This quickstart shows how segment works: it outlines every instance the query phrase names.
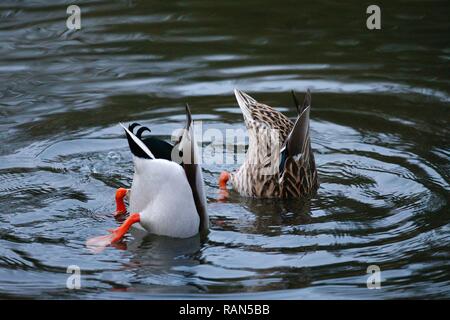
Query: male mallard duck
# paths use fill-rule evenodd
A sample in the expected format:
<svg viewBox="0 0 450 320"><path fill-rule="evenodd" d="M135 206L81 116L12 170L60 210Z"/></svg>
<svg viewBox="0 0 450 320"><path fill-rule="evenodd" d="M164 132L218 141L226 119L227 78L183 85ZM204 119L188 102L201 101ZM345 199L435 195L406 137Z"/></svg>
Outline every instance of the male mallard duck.
<svg viewBox="0 0 450 320"><path fill-rule="evenodd" d="M143 131L151 131L146 127L141 127L134 133L134 129L140 125L136 123L131 124L128 128L124 127L130 150L133 154L134 170L134 175L131 189L119 188L116 193L116 203L117 207L116 216L127 212L123 200L126 195L129 199L131 214L119 228L112 230L110 235L98 237L88 240L87 246L102 246L119 241L133 224L138 224L141 228L150 233L179 238L185 238L193 236L199 233L206 233L208 229L208 217L206 209L206 200L203 185L202 171L198 161L199 157L194 136L193 122L189 108L186 104L187 119L185 128L174 146L169 143L152 136L142 138ZM181 151L183 155L180 159Z"/></svg>
<svg viewBox="0 0 450 320"><path fill-rule="evenodd" d="M242 112L249 136L249 145L244 163L235 173L222 172L219 179L219 186L222 190L226 190L226 184L229 179L233 188L243 196L256 197L276 197L280 198L297 197L305 197L313 193L318 187L318 177L313 153L311 147L309 131L309 118L311 102L311 95L308 89L302 106L298 102L295 94L292 90L293 97L298 114L295 124L281 113L269 106L258 102L247 94L235 88L235 96Z"/></svg>

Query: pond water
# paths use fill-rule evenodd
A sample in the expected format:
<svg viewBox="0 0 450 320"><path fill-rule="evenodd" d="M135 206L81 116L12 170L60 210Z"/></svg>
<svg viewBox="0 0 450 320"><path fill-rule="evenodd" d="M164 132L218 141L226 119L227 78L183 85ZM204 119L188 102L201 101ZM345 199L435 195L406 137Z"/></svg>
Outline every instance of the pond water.
<svg viewBox="0 0 450 320"><path fill-rule="evenodd" d="M450 44L449 1L437 1L382 3L382 30L369 31L366 27L366 8L370 3L355 1L344 4L323 0L303 4L256 1L221 3L202 1L164 3L159 1L76 1L81 9L81 31L67 30L67 1L0 2L0 298L289 298L450 298L449 121L449 72ZM203 165L212 231L204 242L197 238L182 240L153 236L127 236L124 245L93 254L84 246L87 238L99 235L121 223L113 219L115 188L131 184L133 165L120 122L136 121L150 127L153 133L169 140L173 130L184 126L184 103L189 101L195 120L202 122L202 129L245 129L233 92L236 87L295 118L296 113L288 90L312 90L311 134L321 185L311 201L248 200L232 192L227 202L217 202L217 178L222 170L233 170L237 163ZM369 290L366 284L370 264L381 267L381 290ZM69 265L81 267L81 290L66 289ZM205 138L204 146L214 143Z"/></svg>

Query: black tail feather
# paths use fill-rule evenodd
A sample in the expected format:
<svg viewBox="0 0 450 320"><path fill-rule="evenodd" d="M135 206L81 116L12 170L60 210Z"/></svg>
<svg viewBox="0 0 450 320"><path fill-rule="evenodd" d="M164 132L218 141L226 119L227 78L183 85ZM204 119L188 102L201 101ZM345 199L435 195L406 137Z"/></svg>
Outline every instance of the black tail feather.
<svg viewBox="0 0 450 320"><path fill-rule="evenodd" d="M186 125L185 129L188 130L192 123L192 116L189 104L187 103L185 104L186 116Z"/></svg>
<svg viewBox="0 0 450 320"><path fill-rule="evenodd" d="M299 101L296 95L294 90L291 90L291 93L299 116L308 106L311 106L311 94L309 89L308 88L302 105L300 105Z"/></svg>
<svg viewBox="0 0 450 320"><path fill-rule="evenodd" d="M135 127L140 126L141 126L140 124L135 122L136 123L133 123L128 126L128 130L131 131L134 135L134 131L133 131Z"/></svg>
<svg viewBox="0 0 450 320"><path fill-rule="evenodd" d="M297 110L298 114L301 114L301 109L300 104L298 100L294 90L291 90L291 92L294 102L295 106Z"/></svg>
<svg viewBox="0 0 450 320"><path fill-rule="evenodd" d="M142 127L138 129L135 135L140 139L142 140L142 136L143 132L147 131L150 132L152 131L147 127L143 126Z"/></svg>

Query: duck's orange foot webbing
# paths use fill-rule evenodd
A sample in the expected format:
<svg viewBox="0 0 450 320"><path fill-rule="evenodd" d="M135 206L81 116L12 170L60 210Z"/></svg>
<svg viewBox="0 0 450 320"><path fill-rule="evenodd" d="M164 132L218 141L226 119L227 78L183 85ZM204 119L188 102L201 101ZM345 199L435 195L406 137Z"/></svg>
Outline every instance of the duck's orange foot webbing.
<svg viewBox="0 0 450 320"><path fill-rule="evenodd" d="M119 242L128 231L134 223L140 222L140 217L139 213L134 213L129 216L121 226L115 229L111 230L109 235L100 236L88 239L86 242L86 246L96 253L100 252L107 246Z"/></svg>
<svg viewBox="0 0 450 320"><path fill-rule="evenodd" d="M126 213L126 207L124 201L124 199L128 192L128 190L124 188L118 188L115 195L116 207L116 211L114 212L114 216L116 217L122 215Z"/></svg>
<svg viewBox="0 0 450 320"><path fill-rule="evenodd" d="M111 243L114 243L120 241L134 223L140 222L140 217L139 213L134 213L129 216L121 226L115 229L111 230L109 230L113 236Z"/></svg>

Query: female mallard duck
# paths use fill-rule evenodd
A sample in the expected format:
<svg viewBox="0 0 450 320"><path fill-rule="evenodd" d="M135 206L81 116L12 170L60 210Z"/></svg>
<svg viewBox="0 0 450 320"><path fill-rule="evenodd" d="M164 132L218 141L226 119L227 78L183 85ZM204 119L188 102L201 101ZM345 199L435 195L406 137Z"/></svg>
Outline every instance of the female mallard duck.
<svg viewBox="0 0 450 320"><path fill-rule="evenodd" d="M144 126L133 132L139 124L133 123L127 128L123 126L133 158L135 170L131 189L118 188L116 195L117 215L126 214L126 209L123 200L126 195L129 199L131 214L119 228L112 230L110 235L98 237L88 240L87 246L102 246L117 242L122 238L132 225L136 224L149 233L180 238L188 238L199 233L206 233L208 229L208 217L206 209L206 200L203 185L202 171L198 161L199 157L194 136L193 122L188 105L186 105L187 121L185 129L179 137L175 146L151 136L142 139L142 132L150 130Z"/></svg>
<svg viewBox="0 0 450 320"><path fill-rule="evenodd" d="M235 173L222 172L219 179L219 188L226 191L226 184L229 179L233 188L243 196L268 198L273 197L284 198L295 197L293 198L305 197L312 194L318 187L318 177L313 153L311 147L309 131L309 118L311 102L311 96L308 89L302 106L299 104L294 92L292 92L298 114L295 124L281 113L269 106L258 102L244 92L235 89L235 96L242 112L249 136L249 145L244 163Z"/></svg>

